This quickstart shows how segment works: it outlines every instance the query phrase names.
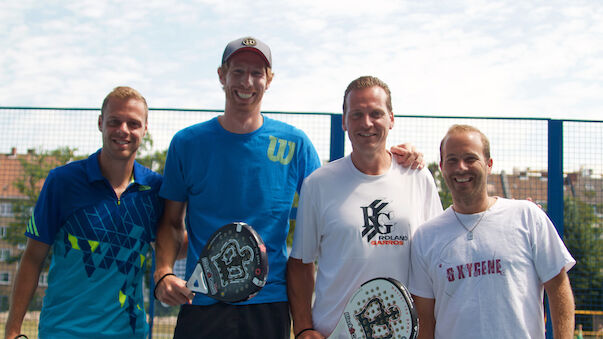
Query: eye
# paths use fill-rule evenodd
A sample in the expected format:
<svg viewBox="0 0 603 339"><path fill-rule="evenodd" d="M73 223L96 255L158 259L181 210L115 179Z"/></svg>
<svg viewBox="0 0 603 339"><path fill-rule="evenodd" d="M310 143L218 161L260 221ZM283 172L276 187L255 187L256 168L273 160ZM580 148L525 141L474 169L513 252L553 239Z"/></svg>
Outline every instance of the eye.
<svg viewBox="0 0 603 339"><path fill-rule="evenodd" d="M353 112L350 114L350 118L354 120L360 119L363 115L362 112Z"/></svg>
<svg viewBox="0 0 603 339"><path fill-rule="evenodd" d="M131 129L137 129L142 127L142 126L141 122L137 121L131 121L129 122L128 123L128 127Z"/></svg>
<svg viewBox="0 0 603 339"><path fill-rule="evenodd" d="M468 156L470 157L466 157L465 160L468 163L473 163L477 161L478 159L477 157L473 156Z"/></svg>
<svg viewBox="0 0 603 339"><path fill-rule="evenodd" d="M383 117L385 113L382 111L372 111L370 115L373 118L377 119Z"/></svg>
<svg viewBox="0 0 603 339"><path fill-rule="evenodd" d="M119 126L121 122L119 120L115 119L110 119L107 121L107 125L112 127Z"/></svg>

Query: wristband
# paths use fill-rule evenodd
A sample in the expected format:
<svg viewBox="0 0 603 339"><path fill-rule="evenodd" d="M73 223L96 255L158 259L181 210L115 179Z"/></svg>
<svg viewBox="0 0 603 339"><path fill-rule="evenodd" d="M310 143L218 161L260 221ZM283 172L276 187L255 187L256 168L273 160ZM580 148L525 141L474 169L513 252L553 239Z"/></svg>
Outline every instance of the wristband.
<svg viewBox="0 0 603 339"><path fill-rule="evenodd" d="M177 276L173 273L166 273L157 281L154 288L154 293L153 291L154 298L158 300L157 295L156 297L156 292L157 288L162 280L168 276Z"/></svg>
<svg viewBox="0 0 603 339"><path fill-rule="evenodd" d="M312 331L316 329L313 328L306 328L302 330L295 335L295 338L297 338L303 333L307 331Z"/></svg>

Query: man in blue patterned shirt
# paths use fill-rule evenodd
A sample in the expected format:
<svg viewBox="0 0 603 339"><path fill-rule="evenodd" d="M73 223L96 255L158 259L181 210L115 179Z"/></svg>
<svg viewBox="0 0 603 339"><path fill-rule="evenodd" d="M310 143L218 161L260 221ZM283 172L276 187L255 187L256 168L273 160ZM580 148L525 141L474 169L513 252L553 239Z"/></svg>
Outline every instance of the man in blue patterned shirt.
<svg viewBox="0 0 603 339"><path fill-rule="evenodd" d="M162 212L162 202L157 193L162 181L161 176L135 162L136 152L147 130L148 107L146 101L138 91L128 87L116 87L104 100L98 122L103 142L102 148L85 160L76 161L52 170L46 179L25 234L29 238L14 283L10 312L6 327L6 338L13 338L19 334L25 313L37 286L40 273L51 246L53 251L48 279L48 286L40 315L39 338L146 338L148 330L144 308L142 288L146 254L155 238L156 224Z"/></svg>

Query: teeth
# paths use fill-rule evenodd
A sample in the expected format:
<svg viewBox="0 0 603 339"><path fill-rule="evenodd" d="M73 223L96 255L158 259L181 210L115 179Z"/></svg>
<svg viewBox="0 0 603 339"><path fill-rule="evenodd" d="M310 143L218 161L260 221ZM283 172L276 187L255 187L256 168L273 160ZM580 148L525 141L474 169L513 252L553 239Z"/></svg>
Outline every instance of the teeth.
<svg viewBox="0 0 603 339"><path fill-rule="evenodd" d="M461 178L463 179L459 178L456 178L456 181L461 183L468 182L469 180L469 178Z"/></svg>
<svg viewBox="0 0 603 339"><path fill-rule="evenodd" d="M372 136L375 134L368 134L360 133L360 136L369 137L367 136Z"/></svg>
<svg viewBox="0 0 603 339"><path fill-rule="evenodd" d="M126 141L117 141L115 142L121 145L124 145L129 143Z"/></svg>
<svg viewBox="0 0 603 339"><path fill-rule="evenodd" d="M248 93L243 93L237 92L238 96L244 99L248 99L252 97L252 94L251 93L247 94Z"/></svg>

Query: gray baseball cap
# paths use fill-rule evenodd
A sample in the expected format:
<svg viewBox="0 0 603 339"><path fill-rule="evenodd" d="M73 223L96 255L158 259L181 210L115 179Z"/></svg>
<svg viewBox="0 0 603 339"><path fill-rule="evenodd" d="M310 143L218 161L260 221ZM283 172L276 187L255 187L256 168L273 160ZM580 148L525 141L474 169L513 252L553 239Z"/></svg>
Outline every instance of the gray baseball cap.
<svg viewBox="0 0 603 339"><path fill-rule="evenodd" d="M244 37L232 41L227 45L224 51L222 59L222 64L226 63L232 56L239 52L247 50L255 52L259 55L263 57L264 60L271 69L272 65L271 54L270 48L266 44L259 40L252 37Z"/></svg>

